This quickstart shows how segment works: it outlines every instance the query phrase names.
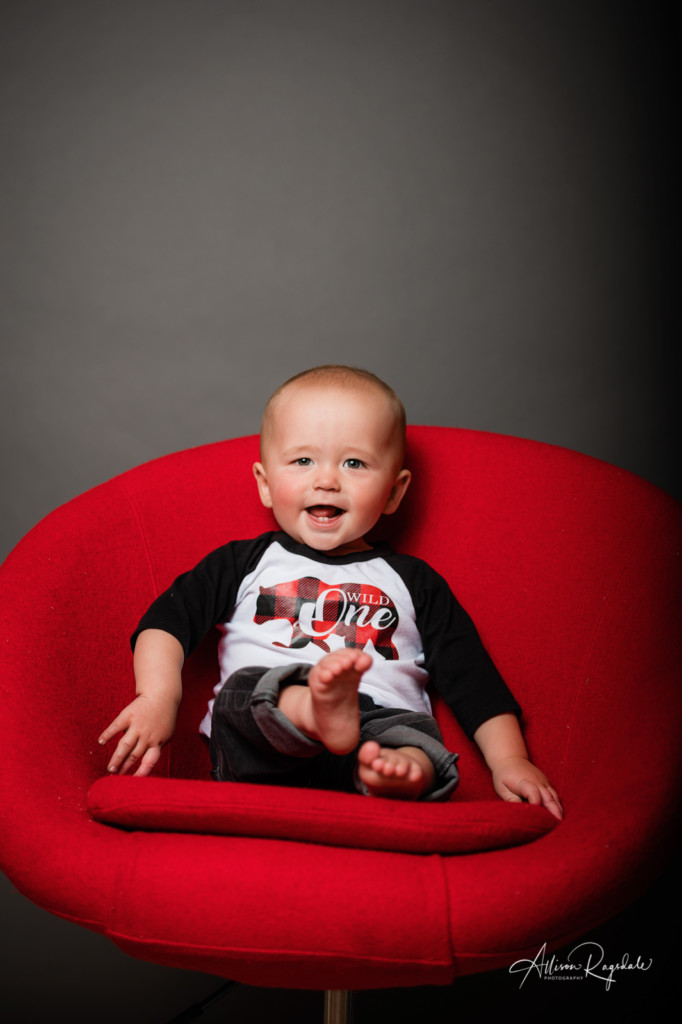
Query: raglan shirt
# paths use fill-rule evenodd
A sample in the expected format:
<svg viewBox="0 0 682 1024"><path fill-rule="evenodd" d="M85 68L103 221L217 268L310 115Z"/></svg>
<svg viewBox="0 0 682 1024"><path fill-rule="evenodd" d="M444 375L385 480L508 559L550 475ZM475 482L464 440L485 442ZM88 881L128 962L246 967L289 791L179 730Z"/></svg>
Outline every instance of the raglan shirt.
<svg viewBox="0 0 682 1024"><path fill-rule="evenodd" d="M141 620L131 640L134 649L138 634L149 627L163 630L178 638L187 657L214 625L222 632L219 649L220 680L215 689L216 694L232 673L247 666L277 667L287 662L313 664L329 651L349 647L362 648L372 655L372 666L362 677L359 689L381 706L431 713L427 682L443 697L469 738L489 718L507 711L520 715L521 710L484 647L474 625L442 577L421 559L395 552L386 544L375 545L371 550L336 556L297 543L283 532L267 532L254 539L232 541L210 553L194 569L181 575L155 600ZM212 701L199 729L210 736Z"/></svg>

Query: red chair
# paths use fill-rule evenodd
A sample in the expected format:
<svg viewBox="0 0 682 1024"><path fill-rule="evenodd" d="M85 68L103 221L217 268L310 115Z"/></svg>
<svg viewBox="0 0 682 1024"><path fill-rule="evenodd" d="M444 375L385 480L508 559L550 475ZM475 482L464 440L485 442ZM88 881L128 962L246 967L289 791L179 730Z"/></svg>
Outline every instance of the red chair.
<svg viewBox="0 0 682 1024"><path fill-rule="evenodd" d="M132 956L263 986L334 990L448 984L458 975L493 969L560 946L600 924L644 890L666 854L679 793L682 718L679 698L681 505L632 474L566 450L488 433L415 426L409 431L409 462L415 478L402 509L385 523L394 546L425 557L448 578L524 709L524 729L532 757L550 776L564 803L566 819L558 825L544 809L498 801L480 756L445 708L435 705L448 747L460 752L461 785L447 805L408 804L345 794L214 783L208 777L208 752L196 730L216 676L215 637L210 635L185 664L185 696L176 733L153 778L109 777L97 736L134 692L128 637L150 600L180 572L227 539L253 536L273 525L259 504L250 468L257 455L257 438L237 439L174 454L134 469L56 509L20 543L0 570L0 639L3 745L0 773L2 866L17 888L42 907L107 936Z"/></svg>

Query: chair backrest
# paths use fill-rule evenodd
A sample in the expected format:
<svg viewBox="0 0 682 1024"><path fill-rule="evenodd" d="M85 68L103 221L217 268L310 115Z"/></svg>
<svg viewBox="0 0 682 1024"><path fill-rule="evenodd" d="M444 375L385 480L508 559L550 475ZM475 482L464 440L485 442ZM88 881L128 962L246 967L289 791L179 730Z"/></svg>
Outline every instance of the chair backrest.
<svg viewBox="0 0 682 1024"><path fill-rule="evenodd" d="M604 749L604 724L625 701L640 700L651 678L672 697L673 644L642 665L636 640L637 629L655 629L658 615L670 621L669 609L679 578L669 564L680 535L680 506L664 493L631 474L565 449L493 434L436 427L410 427L407 459L415 478L400 511L377 530L398 548L423 557L444 575L476 623L486 645L523 706L526 732L534 758L566 786L580 788L596 749ZM24 762L37 730L42 742L40 774L49 781L50 763L59 761L83 790L102 772L106 756L96 747L96 736L134 693L128 637L153 597L210 550L230 539L254 536L274 526L270 514L259 503L250 467L258 455L257 437L246 437L180 452L133 469L56 510L28 535L6 562L2 573L21 582L8 588L14 596L2 611L5 642L24 646L30 658L31 674L3 680L9 691L8 755ZM215 679L215 638L208 638L186 665L185 695L176 738L166 751L158 771L197 778L207 771L207 752L196 730ZM488 775L448 713L437 706L448 743L468 760L459 798L492 797Z"/></svg>

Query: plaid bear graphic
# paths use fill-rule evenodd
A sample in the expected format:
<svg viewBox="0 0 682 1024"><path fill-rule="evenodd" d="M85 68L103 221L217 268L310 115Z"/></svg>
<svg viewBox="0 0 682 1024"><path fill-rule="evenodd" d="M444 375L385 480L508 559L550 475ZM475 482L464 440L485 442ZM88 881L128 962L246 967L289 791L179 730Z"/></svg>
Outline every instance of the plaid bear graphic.
<svg viewBox="0 0 682 1024"><path fill-rule="evenodd" d="M346 646L363 649L370 640L378 654L389 661L400 657L391 639L399 621L398 613L391 599L377 587L366 584L345 583L333 586L311 576L269 587L260 587L254 622L260 624L279 619L289 620L294 628L289 645L274 641L275 647L302 648L311 643L327 652L331 649L324 638L333 634L342 638Z"/></svg>

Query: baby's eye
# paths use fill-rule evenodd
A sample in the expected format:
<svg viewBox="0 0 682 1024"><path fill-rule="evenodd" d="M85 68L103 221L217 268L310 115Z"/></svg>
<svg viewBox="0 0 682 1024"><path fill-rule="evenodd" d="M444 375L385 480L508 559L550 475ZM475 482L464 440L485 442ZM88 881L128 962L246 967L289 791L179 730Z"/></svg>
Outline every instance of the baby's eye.
<svg viewBox="0 0 682 1024"><path fill-rule="evenodd" d="M312 460L308 457L300 457L295 460L296 465L304 466L308 466L312 464Z"/></svg>
<svg viewBox="0 0 682 1024"><path fill-rule="evenodd" d="M356 458L350 458L345 461L344 466L351 469L358 469L364 467L365 463L361 460Z"/></svg>

